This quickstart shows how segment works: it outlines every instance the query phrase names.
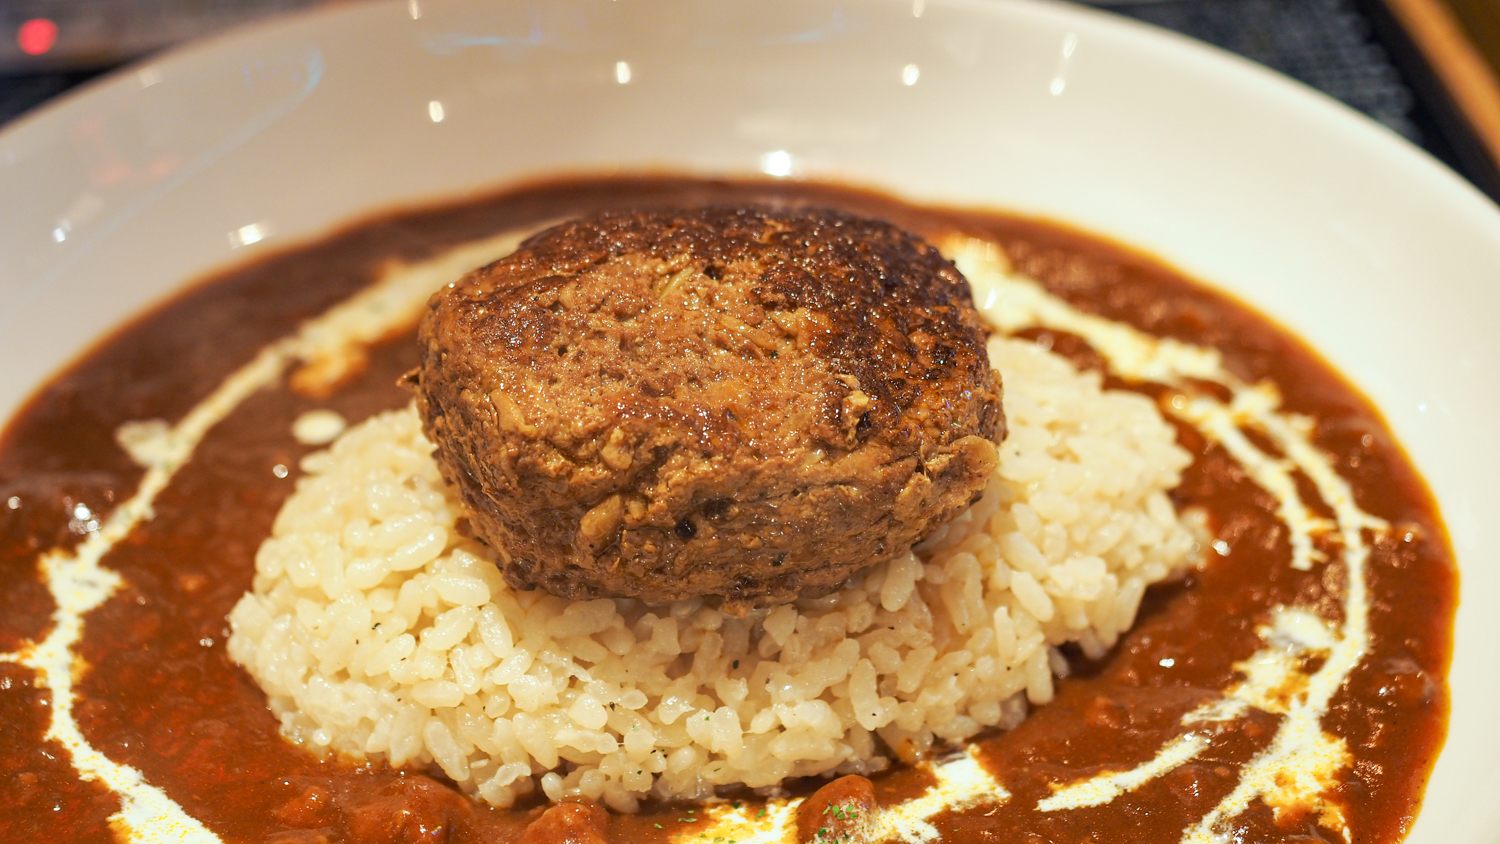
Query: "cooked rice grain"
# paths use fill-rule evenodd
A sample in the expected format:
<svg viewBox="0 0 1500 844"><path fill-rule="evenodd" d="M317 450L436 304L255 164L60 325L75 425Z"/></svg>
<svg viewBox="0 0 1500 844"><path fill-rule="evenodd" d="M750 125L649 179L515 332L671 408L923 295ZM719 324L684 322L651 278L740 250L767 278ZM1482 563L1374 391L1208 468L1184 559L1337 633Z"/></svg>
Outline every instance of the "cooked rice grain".
<svg viewBox="0 0 1500 844"><path fill-rule="evenodd" d="M572 601L508 588L483 547L458 533L459 504L442 483L414 409L385 413L347 431L328 450L312 455L259 554L254 588L232 611L229 652L263 686L287 736L306 745L408 765L436 764L460 786L499 807L539 787L550 800L579 794L628 812L644 797L703 798L721 786L773 787L790 776L876 771L992 727L1009 728L1053 694L1053 677L1067 669L1056 647L1074 641L1090 655L1102 654L1133 621L1146 586L1178 573L1196 557L1195 526L1175 513L1166 496L1190 460L1151 401L1135 394L1101 390L1100 379L1029 343L997 338L990 343L992 362L1005 374L1009 434L995 475L981 501L910 554L868 572L837 593L738 619L691 600L659 608L625 600Z"/></svg>

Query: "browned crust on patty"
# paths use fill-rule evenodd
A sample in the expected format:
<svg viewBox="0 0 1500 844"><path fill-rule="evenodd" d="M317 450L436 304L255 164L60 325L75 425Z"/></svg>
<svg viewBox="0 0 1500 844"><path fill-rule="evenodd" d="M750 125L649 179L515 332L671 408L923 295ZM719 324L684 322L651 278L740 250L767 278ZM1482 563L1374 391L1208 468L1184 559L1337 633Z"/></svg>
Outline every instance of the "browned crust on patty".
<svg viewBox="0 0 1500 844"><path fill-rule="evenodd" d="M888 224L829 210L713 207L605 214L565 223L530 238L513 255L468 274L433 297L421 326L417 400L443 474L461 493L474 532L496 550L509 583L571 597L607 595L657 602L707 596L738 610L827 592L860 570L901 553L983 491L1004 432L999 378L988 365L984 335L965 280L932 246Z"/></svg>

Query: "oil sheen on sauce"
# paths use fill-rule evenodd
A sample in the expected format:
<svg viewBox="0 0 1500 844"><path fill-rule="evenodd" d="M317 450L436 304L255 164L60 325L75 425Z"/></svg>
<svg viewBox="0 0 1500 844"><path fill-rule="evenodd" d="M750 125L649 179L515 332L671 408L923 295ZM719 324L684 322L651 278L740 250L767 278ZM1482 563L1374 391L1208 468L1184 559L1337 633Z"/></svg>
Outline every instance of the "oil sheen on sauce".
<svg viewBox="0 0 1500 844"><path fill-rule="evenodd" d="M394 382L416 359L410 330L428 291L515 246L515 233L582 210L700 201L812 201L884 217L928 236L971 278L978 306L1000 331L1028 337L1105 374L1109 385L1153 395L1195 459L1174 499L1210 513L1214 540L1203 570L1149 593L1136 626L1104 660L1075 659L1055 698L1013 731L984 738L950 756L876 777L869 836L892 841L1396 841L1406 833L1444 733L1456 572L1432 499L1375 411L1318 357L1262 317L1136 253L1054 225L996 215L912 206L878 195L831 186L655 178L547 182L471 203L384 217L210 279L110 336L33 398L0 439L0 724L0 833L10 840L267 841L515 841L545 807L492 810L463 797L433 773L314 757L282 740L260 690L225 656L226 614L251 581L255 551L292 486L316 420L356 420L407 401ZM795 840L797 808L817 783L793 783L782 798L731 797L711 806L661 806L606 822L609 840L723 843Z"/></svg>

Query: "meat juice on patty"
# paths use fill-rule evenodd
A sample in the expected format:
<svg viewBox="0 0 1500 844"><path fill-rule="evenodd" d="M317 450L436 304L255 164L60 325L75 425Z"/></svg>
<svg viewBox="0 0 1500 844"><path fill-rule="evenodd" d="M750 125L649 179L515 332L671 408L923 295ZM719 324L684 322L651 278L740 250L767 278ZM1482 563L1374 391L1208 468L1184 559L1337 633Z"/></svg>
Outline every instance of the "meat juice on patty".
<svg viewBox="0 0 1500 844"><path fill-rule="evenodd" d="M987 360L984 331L963 276L929 244L889 224L832 210L710 207L603 214L564 223L529 238L514 254L465 275L432 297L420 327L421 362L409 378L443 475L461 494L473 533L493 548L509 583L572 598L625 597L656 603L707 596L734 613L829 592L862 570L902 553L981 494L1005 433L1000 379Z"/></svg>

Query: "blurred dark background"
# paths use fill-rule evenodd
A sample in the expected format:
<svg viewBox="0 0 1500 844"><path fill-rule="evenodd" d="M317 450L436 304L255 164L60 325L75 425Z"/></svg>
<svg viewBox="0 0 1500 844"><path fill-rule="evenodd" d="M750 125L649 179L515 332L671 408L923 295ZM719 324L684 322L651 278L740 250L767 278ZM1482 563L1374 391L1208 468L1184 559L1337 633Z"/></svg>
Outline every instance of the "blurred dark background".
<svg viewBox="0 0 1500 844"><path fill-rule="evenodd" d="M1321 90L1368 115L1432 153L1500 202L1499 140L1482 132L1469 97L1454 96L1454 78L1443 70L1453 51L1451 43L1422 38L1421 20L1413 21L1410 10L1446 17L1472 48L1467 51L1490 68L1500 67L1500 0L1095 0L1089 5L1172 29L1237 52ZM0 0L0 125L97 74L173 44L276 13L323 4L331 0Z"/></svg>

